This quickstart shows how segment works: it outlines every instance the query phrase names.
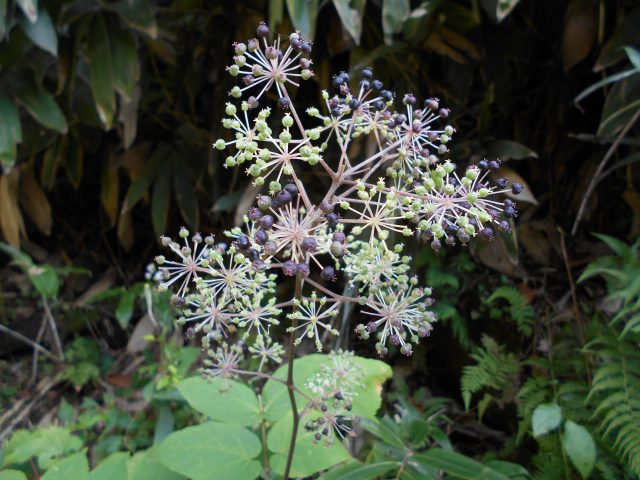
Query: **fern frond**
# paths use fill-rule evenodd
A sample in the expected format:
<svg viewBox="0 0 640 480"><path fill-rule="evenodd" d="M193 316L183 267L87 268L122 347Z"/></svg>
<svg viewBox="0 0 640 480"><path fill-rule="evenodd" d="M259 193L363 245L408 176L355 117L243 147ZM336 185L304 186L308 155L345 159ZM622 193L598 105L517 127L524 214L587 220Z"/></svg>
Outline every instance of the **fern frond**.
<svg viewBox="0 0 640 480"><path fill-rule="evenodd" d="M518 329L521 333L528 336L532 333L532 328L534 324L534 310L528 303L526 299L520 291L516 287L510 286L503 286L496 289L493 293L487 300L487 304L491 304L497 300L502 299L509 303L509 311L511 319L515 321Z"/></svg>
<svg viewBox="0 0 640 480"><path fill-rule="evenodd" d="M482 347L470 355L475 360L477 364L464 367L461 379L461 391L465 406L465 410L469 408L472 395L488 387L502 391L503 399L510 396L509 390L513 389L520 371L521 365L515 355L503 352L503 346L497 344L492 338L485 335L482 339Z"/></svg>
<svg viewBox="0 0 640 480"><path fill-rule="evenodd" d="M611 438L615 449L620 457L628 463L630 468L636 475L640 475L640 399L640 351L637 346L637 339L633 342L611 336L607 336L592 341L587 348L602 358L602 363L594 374L592 388L587 400L600 399L592 417L599 419L599 428L604 438Z"/></svg>

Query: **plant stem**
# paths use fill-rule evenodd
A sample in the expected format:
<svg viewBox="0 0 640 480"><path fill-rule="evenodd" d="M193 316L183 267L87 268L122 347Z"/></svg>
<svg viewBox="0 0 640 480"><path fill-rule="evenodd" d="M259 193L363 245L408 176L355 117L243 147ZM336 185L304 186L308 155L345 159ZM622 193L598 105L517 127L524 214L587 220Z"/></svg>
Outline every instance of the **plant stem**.
<svg viewBox="0 0 640 480"><path fill-rule="evenodd" d="M295 331L292 331L289 343L288 354L287 384L289 396L293 417L293 424L289 448L286 465L284 473L284 480L289 480L289 476L294 452L300 418L295 397L295 389L293 377L293 372L295 352ZM303 280L301 276L296 276L295 289L295 298L300 300L302 296L302 286ZM291 326L294 330L297 325L297 319L293 318ZM298 307L295 303L292 311L296 312Z"/></svg>

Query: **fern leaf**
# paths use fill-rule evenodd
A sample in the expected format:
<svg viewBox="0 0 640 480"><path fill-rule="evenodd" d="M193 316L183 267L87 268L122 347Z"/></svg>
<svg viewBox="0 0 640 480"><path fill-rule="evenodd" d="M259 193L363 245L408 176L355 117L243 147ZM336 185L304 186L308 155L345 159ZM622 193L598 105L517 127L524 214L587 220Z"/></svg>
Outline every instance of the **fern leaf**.
<svg viewBox="0 0 640 480"><path fill-rule="evenodd" d="M518 330L523 334L528 336L532 333L532 329L534 322L534 311L520 291L516 287L510 286L503 286L496 289L491 296L487 300L488 305L499 299L504 300L509 303L510 308L509 312L512 319L516 322Z"/></svg>

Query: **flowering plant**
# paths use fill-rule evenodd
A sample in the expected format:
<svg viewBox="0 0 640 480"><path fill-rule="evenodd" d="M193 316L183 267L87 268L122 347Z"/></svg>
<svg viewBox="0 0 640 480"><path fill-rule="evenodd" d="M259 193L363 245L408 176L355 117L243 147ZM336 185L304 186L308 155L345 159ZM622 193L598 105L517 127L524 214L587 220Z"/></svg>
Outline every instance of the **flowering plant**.
<svg viewBox="0 0 640 480"><path fill-rule="evenodd" d="M306 108L306 116L297 110L290 93L301 81L312 78L311 44L294 31L286 41L278 37L270 41L269 28L262 22L257 29L257 38L234 44L235 57L227 72L241 81L231 91L222 122L231 139L217 139L213 148L226 152L225 167L242 167L264 191L245 215L244 224L226 232L223 242L181 228L178 242L165 237L160 240L176 258L156 257L159 289L174 288L173 302L181 309L180 323L191 338L199 334L208 356L203 369L204 377L229 380L242 375L273 379L266 371L269 363L281 363L286 349L272 337L272 331L283 322L289 335L286 383L294 421L283 477L290 475L300 417L306 417L304 427L317 440L329 444L349 434L356 419L351 413L354 392L362 380L350 353L333 352L328 366L306 382L308 407L298 410L294 373L295 348L308 342L316 351L330 350L331 338L347 330L348 318L339 316L348 305L360 306L364 321L350 328L363 340L372 339L380 357L395 349L409 356L421 339L429 336L435 322L430 289L411 274L411 258L403 253L403 240L415 236L436 250L459 243L465 245L478 235L491 241L495 230L510 231L510 220L516 215L514 202L502 194L518 194L523 186L501 178L491 181L500 162L483 160L459 172L447 155L455 129L446 123L450 112L433 97L420 103L414 94L403 95L401 102L373 76L372 68L363 68L356 83L346 71L333 77L334 93L322 92L323 106ZM258 362L257 372L240 368L246 352ZM293 294L282 300L282 279L293 279ZM319 171L326 183L315 181ZM265 106L272 97L276 108Z"/></svg>

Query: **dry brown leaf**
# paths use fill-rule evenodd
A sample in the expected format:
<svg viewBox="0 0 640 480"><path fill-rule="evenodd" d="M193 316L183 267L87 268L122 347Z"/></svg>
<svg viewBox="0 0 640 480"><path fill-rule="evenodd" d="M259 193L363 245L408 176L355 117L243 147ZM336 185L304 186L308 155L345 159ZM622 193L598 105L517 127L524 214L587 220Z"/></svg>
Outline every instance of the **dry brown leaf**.
<svg viewBox="0 0 640 480"><path fill-rule="evenodd" d="M0 176L0 229L6 241L14 247L19 248L20 244L20 233L25 233L23 219L18 204L18 193L19 169L13 169L10 173Z"/></svg>
<svg viewBox="0 0 640 480"><path fill-rule="evenodd" d="M37 181L32 166L23 170L20 179L20 201L25 211L40 231L47 236L51 235L52 221L52 216L51 207L43 190Z"/></svg>
<svg viewBox="0 0 640 480"><path fill-rule="evenodd" d="M571 0L567 8L565 15L565 23L562 41L562 53L563 67L565 72L585 58L591 50L596 39L597 31L597 17L596 2L589 0Z"/></svg>
<svg viewBox="0 0 640 480"><path fill-rule="evenodd" d="M102 204L106 212L110 219L111 227L116 224L118 209L118 193L119 185L117 168L114 164L114 162L108 161L103 169L101 181L101 196Z"/></svg>

